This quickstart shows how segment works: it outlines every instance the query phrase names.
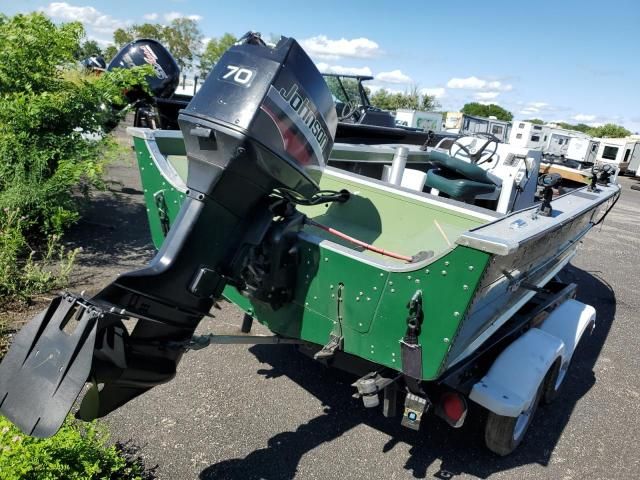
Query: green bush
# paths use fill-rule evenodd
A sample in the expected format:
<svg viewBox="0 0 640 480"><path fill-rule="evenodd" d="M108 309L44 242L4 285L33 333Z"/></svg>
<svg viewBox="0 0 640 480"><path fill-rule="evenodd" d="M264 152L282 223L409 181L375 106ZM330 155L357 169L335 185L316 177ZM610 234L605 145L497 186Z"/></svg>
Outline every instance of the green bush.
<svg viewBox="0 0 640 480"><path fill-rule="evenodd" d="M145 471L139 462L130 460L124 455L121 448L107 443L107 435L102 427L95 423L81 423L68 419L58 433L52 437L45 439L37 439L22 434L7 420L0 415L0 477L4 480L47 480L62 479L66 480L85 479L141 479Z"/></svg>
<svg viewBox="0 0 640 480"><path fill-rule="evenodd" d="M46 291L60 284L65 276L58 276L48 265L55 257L63 259L63 265L57 270L65 272L75 255L62 252L59 245L60 234L79 217L79 201L91 187L100 186L105 156L114 143L104 134L105 126L114 124L126 103L124 92L136 85L145 85L144 77L151 73L151 67L127 70L121 69L98 76L84 72L73 60L84 34L82 24L74 22L57 26L41 13L0 17L0 156L0 303L17 298L27 298L35 293Z"/></svg>

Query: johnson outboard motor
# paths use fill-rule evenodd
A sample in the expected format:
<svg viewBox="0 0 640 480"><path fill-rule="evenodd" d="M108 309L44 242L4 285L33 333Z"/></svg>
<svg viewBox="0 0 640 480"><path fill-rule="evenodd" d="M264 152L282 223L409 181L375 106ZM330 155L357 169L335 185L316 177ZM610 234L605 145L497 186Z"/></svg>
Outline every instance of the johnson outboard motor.
<svg viewBox="0 0 640 480"><path fill-rule="evenodd" d="M207 314L225 286L230 283L266 307L277 310L293 298L295 289L296 239L305 218L295 209L295 202L312 202L318 196L318 178L332 148L337 119L331 95L317 68L294 39L282 39L274 49L264 45L256 34L250 34L224 54L179 120L189 161L187 198L160 251L146 268L122 275L91 299L68 294L55 298L50 306L22 329L0 366L0 411L28 434L43 437L56 433L86 381L92 384L82 401L79 416L87 420L107 414L150 388L173 379L177 365L201 318ZM128 319L138 320L130 333L123 323Z"/></svg>

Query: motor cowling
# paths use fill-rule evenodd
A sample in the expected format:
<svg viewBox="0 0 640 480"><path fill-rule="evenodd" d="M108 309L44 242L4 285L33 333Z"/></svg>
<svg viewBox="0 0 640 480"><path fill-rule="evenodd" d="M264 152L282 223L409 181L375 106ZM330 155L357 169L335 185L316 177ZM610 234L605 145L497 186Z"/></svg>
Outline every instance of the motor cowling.
<svg viewBox="0 0 640 480"><path fill-rule="evenodd" d="M179 83L180 69L176 61L167 49L158 41L151 39L137 39L123 46L106 67L108 72L118 68L123 68L127 69L139 66L152 65L155 74L146 78L150 92L156 97L169 98L174 94ZM131 96L141 96L143 92L131 92Z"/></svg>
<svg viewBox="0 0 640 480"><path fill-rule="evenodd" d="M224 169L228 169L269 191L283 186L307 198L318 190L318 180L332 150L337 122L337 116L331 95L321 75L312 61L294 39L284 38L272 49L261 42L243 41L229 49L218 62L188 106L179 116L179 123L185 139L186 149L190 164L187 186L206 193ZM234 166L233 161L241 161L240 165ZM236 155L241 151L248 155Z"/></svg>

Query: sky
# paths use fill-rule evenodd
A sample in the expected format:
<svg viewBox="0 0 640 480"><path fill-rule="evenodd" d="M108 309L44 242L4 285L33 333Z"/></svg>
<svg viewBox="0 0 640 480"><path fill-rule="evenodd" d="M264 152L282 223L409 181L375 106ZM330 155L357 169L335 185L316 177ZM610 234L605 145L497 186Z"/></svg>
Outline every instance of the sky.
<svg viewBox="0 0 640 480"><path fill-rule="evenodd" d="M88 37L105 46L111 41L113 29L144 22L166 23L181 15L197 20L205 38L217 37L227 32L240 36L250 30L261 32L266 39L282 35L296 38L322 71L367 74L376 76L367 86L395 91L405 91L414 86L436 98L445 110L458 110L468 101L496 103L513 112L516 119L540 118L549 121L581 122L596 126L608 122L621 124L634 132L640 131L640 0L561 0L528 2L495 0L475 1L370 1L326 0L318 2L279 0L260 1L172 0L159 1L141 0L72 0L64 3L35 0L0 0L0 12L7 14L41 10L57 22L76 20L84 22Z"/></svg>

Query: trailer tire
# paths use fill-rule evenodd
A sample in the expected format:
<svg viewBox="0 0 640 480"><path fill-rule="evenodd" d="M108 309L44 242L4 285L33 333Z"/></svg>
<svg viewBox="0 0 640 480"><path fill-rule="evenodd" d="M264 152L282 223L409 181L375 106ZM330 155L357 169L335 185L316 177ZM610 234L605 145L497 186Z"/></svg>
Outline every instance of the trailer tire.
<svg viewBox="0 0 640 480"><path fill-rule="evenodd" d="M538 388L535 397L528 410L522 413L517 417L512 417L500 415L490 411L487 418L485 426L485 444L489 450L501 456L505 456L510 454L521 444L532 421L541 399L543 391L544 381Z"/></svg>

